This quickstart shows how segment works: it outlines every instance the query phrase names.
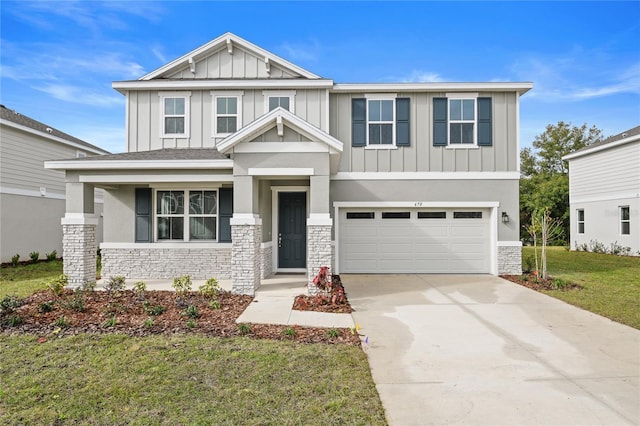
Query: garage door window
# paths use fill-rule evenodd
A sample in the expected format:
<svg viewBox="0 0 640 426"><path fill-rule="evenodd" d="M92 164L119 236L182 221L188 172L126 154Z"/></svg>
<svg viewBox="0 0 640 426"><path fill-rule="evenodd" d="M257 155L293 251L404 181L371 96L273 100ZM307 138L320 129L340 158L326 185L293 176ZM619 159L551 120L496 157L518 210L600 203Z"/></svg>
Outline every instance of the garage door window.
<svg viewBox="0 0 640 426"><path fill-rule="evenodd" d="M446 212L418 212L418 219L446 219Z"/></svg>
<svg viewBox="0 0 640 426"><path fill-rule="evenodd" d="M482 219L482 212L454 212L454 219Z"/></svg>
<svg viewBox="0 0 640 426"><path fill-rule="evenodd" d="M410 217L410 212L382 212L382 219L409 219Z"/></svg>
<svg viewBox="0 0 640 426"><path fill-rule="evenodd" d="M373 212L347 212L346 214L346 218L349 219L375 219L375 213Z"/></svg>

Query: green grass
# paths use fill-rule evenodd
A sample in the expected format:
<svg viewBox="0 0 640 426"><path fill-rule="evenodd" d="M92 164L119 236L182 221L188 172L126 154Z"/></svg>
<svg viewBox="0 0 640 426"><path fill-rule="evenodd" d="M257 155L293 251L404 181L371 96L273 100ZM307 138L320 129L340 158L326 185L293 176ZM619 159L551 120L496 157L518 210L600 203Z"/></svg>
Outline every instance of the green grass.
<svg viewBox="0 0 640 426"><path fill-rule="evenodd" d="M283 341L256 340L245 338L209 338L201 336L160 336L133 338L120 335L82 335L62 338L50 337L48 341L39 344L35 336L0 336L0 363L2 382L0 389L0 424L145 424L261 424L287 425L292 424L385 424L384 413L370 374L365 354L359 348L336 345L306 345Z"/></svg>
<svg viewBox="0 0 640 426"><path fill-rule="evenodd" d="M25 297L38 290L46 289L46 284L54 278L63 273L63 265L62 260L58 260L26 265L22 265L15 267L9 266L0 268L0 298L6 295L16 295L20 297Z"/></svg>
<svg viewBox="0 0 640 426"><path fill-rule="evenodd" d="M547 259L549 274L581 285L585 289L567 291L557 290L544 292L549 295L640 330L640 257L620 256L582 252L569 251L562 247L552 247L548 249ZM526 246L523 250L523 260L534 255L533 248Z"/></svg>

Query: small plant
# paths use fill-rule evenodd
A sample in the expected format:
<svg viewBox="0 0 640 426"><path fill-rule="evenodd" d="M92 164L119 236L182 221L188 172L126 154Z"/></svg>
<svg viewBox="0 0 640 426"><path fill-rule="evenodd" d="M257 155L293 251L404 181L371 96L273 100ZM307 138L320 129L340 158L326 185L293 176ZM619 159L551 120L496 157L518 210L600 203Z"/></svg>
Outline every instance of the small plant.
<svg viewBox="0 0 640 426"><path fill-rule="evenodd" d="M186 324L189 329L191 329L195 328L196 324L196 321L193 319L189 319Z"/></svg>
<svg viewBox="0 0 640 426"><path fill-rule="evenodd" d="M606 254L607 252L606 246L602 243L596 240L590 240L589 245L589 251L594 252L592 253Z"/></svg>
<svg viewBox="0 0 640 426"><path fill-rule="evenodd" d="M212 309L217 310L221 308L221 305L219 301L217 300L213 300L209 303L209 307Z"/></svg>
<svg viewBox="0 0 640 426"><path fill-rule="evenodd" d="M113 327L117 324L117 320L116 316L112 316L112 317L102 322L101 325L102 328L109 328Z"/></svg>
<svg viewBox="0 0 640 426"><path fill-rule="evenodd" d="M64 287L68 285L68 277L65 273L51 280L47 285L48 289L52 291L55 296L61 296L64 290Z"/></svg>
<svg viewBox="0 0 640 426"><path fill-rule="evenodd" d="M110 277L105 285L105 289L110 293L118 293L126 289L126 280L124 276L116 276L114 277Z"/></svg>
<svg viewBox="0 0 640 426"><path fill-rule="evenodd" d="M568 285L568 282L560 278L554 278L551 283L552 288L555 289L566 289Z"/></svg>
<svg viewBox="0 0 640 426"><path fill-rule="evenodd" d="M165 312L165 308L161 305L156 305L152 306L147 300L143 304L143 308L147 314L154 316L158 316Z"/></svg>
<svg viewBox="0 0 640 426"><path fill-rule="evenodd" d="M143 298L145 294L146 290L146 283L143 281L138 281L133 284L133 290L136 295L141 298Z"/></svg>
<svg viewBox="0 0 640 426"><path fill-rule="evenodd" d="M198 318L200 315L196 306L192 305L190 305L181 313L186 316L193 319Z"/></svg>
<svg viewBox="0 0 640 426"><path fill-rule="evenodd" d="M528 276L526 273L520 276L520 281L523 282L528 282L529 277Z"/></svg>
<svg viewBox="0 0 640 426"><path fill-rule="evenodd" d="M0 316L13 313L15 309L22 305L23 301L16 296L6 295L0 301Z"/></svg>
<svg viewBox="0 0 640 426"><path fill-rule="evenodd" d="M97 285L96 281L85 281L81 287L82 291L87 292L93 292L95 289Z"/></svg>
<svg viewBox="0 0 640 426"><path fill-rule="evenodd" d="M249 324L244 323L240 323L239 325L238 323L237 329L240 335L244 335L243 336L248 334L251 332L251 328Z"/></svg>
<svg viewBox="0 0 640 426"><path fill-rule="evenodd" d="M581 251L585 252L588 251L588 246L586 243L578 244L576 241L576 251Z"/></svg>
<svg viewBox="0 0 640 426"><path fill-rule="evenodd" d="M22 318L20 316L16 315L10 315L9 317L4 320L3 319L3 324L7 325L9 327L15 327L20 325L24 322Z"/></svg>
<svg viewBox="0 0 640 426"><path fill-rule="evenodd" d="M68 319L64 316L61 316L53 322L53 325L57 327L64 328L68 327L70 324Z"/></svg>
<svg viewBox="0 0 640 426"><path fill-rule="evenodd" d="M532 256L528 256L524 259L524 263L523 272L525 273L529 273L534 270L535 264L534 258Z"/></svg>
<svg viewBox="0 0 640 426"><path fill-rule="evenodd" d="M183 275L175 278L174 277L172 286L177 294L180 296L186 296L188 292L190 292L192 288L192 283L191 279L189 275Z"/></svg>
<svg viewBox="0 0 640 426"><path fill-rule="evenodd" d="M329 329L328 328L327 333L328 337L332 338L336 338L339 337L340 333L341 332L337 329L333 328Z"/></svg>
<svg viewBox="0 0 640 426"><path fill-rule="evenodd" d="M53 301L45 301L47 302L43 302L38 305L38 312L43 313L51 312L55 309Z"/></svg>
<svg viewBox="0 0 640 426"><path fill-rule="evenodd" d="M283 332L285 336L291 338L295 337L295 333L296 333L295 329L292 327L287 327Z"/></svg>
<svg viewBox="0 0 640 426"><path fill-rule="evenodd" d="M20 256L19 254L15 254L11 259L11 263L13 267L17 267L17 266L19 262Z"/></svg>
<svg viewBox="0 0 640 426"><path fill-rule="evenodd" d="M154 323L154 320L152 318L148 318L143 322L143 326L146 328L150 328L153 327Z"/></svg>
<svg viewBox="0 0 640 426"><path fill-rule="evenodd" d="M207 279L205 284L199 287L199 292L204 296L209 298L213 298L217 297L221 289L219 284L216 278Z"/></svg>
<svg viewBox="0 0 640 426"><path fill-rule="evenodd" d="M57 252L58 251L54 250L51 252L46 254L46 257L47 261L52 261L57 259Z"/></svg>
<svg viewBox="0 0 640 426"><path fill-rule="evenodd" d="M39 252L35 251L31 252L29 256L30 256L31 261L35 263L38 261L40 255Z"/></svg>
<svg viewBox="0 0 640 426"><path fill-rule="evenodd" d="M63 308L67 310L71 310L80 313L85 311L85 304L84 295L81 290L75 292L73 296L62 301L60 303Z"/></svg>
<svg viewBox="0 0 640 426"><path fill-rule="evenodd" d="M105 308L104 311L105 313L114 315L118 313L123 313L129 310L128 309L127 307L121 303L115 302L109 302Z"/></svg>

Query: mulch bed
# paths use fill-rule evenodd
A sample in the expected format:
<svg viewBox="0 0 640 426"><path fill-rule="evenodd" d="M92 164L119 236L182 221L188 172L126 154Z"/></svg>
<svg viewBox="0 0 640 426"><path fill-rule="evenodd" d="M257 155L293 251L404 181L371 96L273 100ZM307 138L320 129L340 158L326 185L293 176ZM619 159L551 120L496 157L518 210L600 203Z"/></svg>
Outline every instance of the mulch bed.
<svg viewBox="0 0 640 426"><path fill-rule="evenodd" d="M309 296L311 295L299 295L294 298L293 310L322 312L329 313L352 313L353 310L345 296L345 303L332 303L321 295Z"/></svg>
<svg viewBox="0 0 640 426"><path fill-rule="evenodd" d="M242 336L309 343L344 344L355 346L361 345L359 337L348 329L337 329L338 337L331 337L325 328L261 324L248 324L248 329L234 322L253 300L251 296L233 294L229 292L222 292L218 295L219 309L215 309L210 306L211 299L193 291L183 298L179 298L174 291L148 291L141 297L131 290L111 293L105 291L77 292L66 290L58 297L48 290L37 292L22 301L22 305L9 314L5 313L0 320L0 332L7 334L32 334L41 336L56 335L72 335L84 333L116 333L134 336L144 336L161 334L197 333L219 337ZM199 316L191 320L184 312L188 305L196 306ZM164 312L153 316L149 311L156 306L164 307ZM13 316L21 319L21 324L11 326L8 319ZM49 312L42 312L44 304L49 304L53 309ZM61 316L67 324L61 325Z"/></svg>
<svg viewBox="0 0 640 426"><path fill-rule="evenodd" d="M560 282L562 286L558 286L553 277L550 277L544 280L540 278L534 273L524 273L521 275L500 275L500 277L515 283L537 291L547 290L562 291L583 289L583 287L575 283L562 280Z"/></svg>

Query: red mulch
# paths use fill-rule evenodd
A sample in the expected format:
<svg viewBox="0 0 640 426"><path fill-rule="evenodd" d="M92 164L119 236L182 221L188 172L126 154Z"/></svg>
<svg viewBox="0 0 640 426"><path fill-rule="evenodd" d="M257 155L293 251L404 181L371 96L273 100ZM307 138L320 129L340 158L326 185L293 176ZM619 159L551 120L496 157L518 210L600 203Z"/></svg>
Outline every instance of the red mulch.
<svg viewBox="0 0 640 426"><path fill-rule="evenodd" d="M7 334L70 335L85 333L116 333L134 336L145 336L159 334L198 333L210 336L224 337L245 335L249 337L312 343L344 344L356 346L360 345L360 338L348 329L338 329L338 337L331 338L326 329L322 328L260 324L248 324L250 330L244 333L235 321L252 301L254 297L221 292L218 297L220 309L213 309L209 305L212 300L196 292L191 292L181 300L174 291L147 291L142 298L129 289L118 294L112 294L105 291L81 292L75 293L71 290L65 290L61 296L56 296L47 290L35 293L24 300L22 305L12 313L0 318L0 332ZM188 324L189 318L183 312L188 305L196 306L199 316L191 329ZM145 301L150 307L161 305L166 310L155 317L144 310ZM7 320L10 316L18 316L22 321L22 325L10 326ZM49 312L40 312L41 303L52 302L53 310ZM70 304L77 298L82 300L83 309L81 313ZM53 324L63 316L67 321L69 326L61 327ZM284 331L290 328L294 329L294 336L288 336ZM107 323L113 316L117 321L112 327ZM154 321L152 325L144 324L150 319Z"/></svg>
<svg viewBox="0 0 640 426"><path fill-rule="evenodd" d="M329 313L352 313L353 311L346 297L344 303L332 303L325 295L316 295L312 296L306 295L299 295L294 299L293 310L322 312Z"/></svg>
<svg viewBox="0 0 640 426"><path fill-rule="evenodd" d="M560 288L554 284L554 278L552 277L543 280L533 273L524 273L521 275L500 275L500 277L515 283L532 289L537 291L548 290L565 291L567 290L582 289L583 287L575 283L564 281L565 286Z"/></svg>

